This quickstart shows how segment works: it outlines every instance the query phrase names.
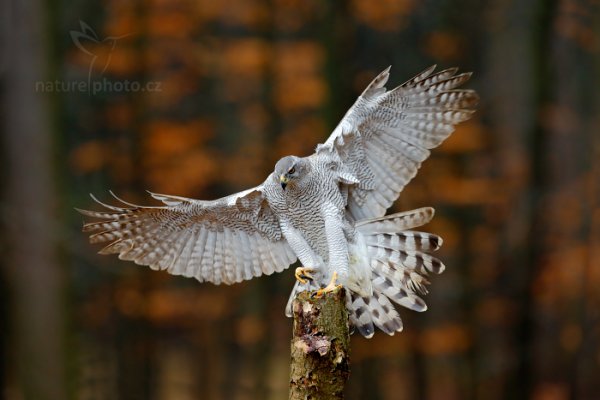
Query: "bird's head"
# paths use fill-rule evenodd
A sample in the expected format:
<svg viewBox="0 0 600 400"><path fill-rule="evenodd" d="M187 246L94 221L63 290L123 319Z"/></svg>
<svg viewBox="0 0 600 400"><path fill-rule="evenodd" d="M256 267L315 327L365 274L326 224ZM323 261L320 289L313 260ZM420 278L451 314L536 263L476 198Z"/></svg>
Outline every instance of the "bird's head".
<svg viewBox="0 0 600 400"><path fill-rule="evenodd" d="M275 166L274 177L280 184L283 190L292 185L297 185L305 175L308 167L305 159L294 156L286 156L278 161Z"/></svg>

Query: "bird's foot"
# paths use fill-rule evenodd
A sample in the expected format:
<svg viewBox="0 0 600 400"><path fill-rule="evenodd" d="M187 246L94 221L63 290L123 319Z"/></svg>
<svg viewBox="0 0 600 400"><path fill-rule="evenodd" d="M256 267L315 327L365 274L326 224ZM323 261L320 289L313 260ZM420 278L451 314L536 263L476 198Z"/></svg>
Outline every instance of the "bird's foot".
<svg viewBox="0 0 600 400"><path fill-rule="evenodd" d="M334 271L333 273L330 281L326 287L320 289L313 293L312 297L315 298L319 298L326 294L327 293L340 289L343 287L341 284L336 284L337 278L337 272Z"/></svg>
<svg viewBox="0 0 600 400"><path fill-rule="evenodd" d="M312 282L314 279L312 274L316 271L312 268L306 267L298 267L295 271L295 278L300 282L303 284L307 284L308 282Z"/></svg>

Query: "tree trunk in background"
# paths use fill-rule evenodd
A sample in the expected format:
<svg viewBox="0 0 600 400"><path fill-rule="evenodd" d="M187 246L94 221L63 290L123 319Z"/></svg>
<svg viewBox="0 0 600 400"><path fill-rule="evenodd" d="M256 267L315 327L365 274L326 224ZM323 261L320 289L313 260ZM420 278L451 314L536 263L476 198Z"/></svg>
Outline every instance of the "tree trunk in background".
<svg viewBox="0 0 600 400"><path fill-rule="evenodd" d="M535 339L531 330L532 282L534 275L533 261L537 255L540 235L536 235L534 229L539 182L537 174L539 159L539 147L532 145L538 138L533 138L536 124L536 111L539 100L538 78L542 72L537 57L546 40L547 28L541 16L547 12L545 4L532 0L516 4L505 0L493 0L489 5L495 12L489 14L488 27L490 36L486 50L486 81L494 95L489 97L487 115L498 133L495 137L498 172L504 185L506 203L502 206L509 218L502 222L503 227L499 234L501 252L499 256L500 262L493 267L497 269L496 278L483 291L497 293L497 302L515 310L514 320L492 320L480 324L479 348L477 357L481 360L495 360L495 366L487 371L476 370L476 382L486 382L486 389L477 394L487 398L528 398L532 380L530 345ZM515 283L508 286L504 283L508 279Z"/></svg>
<svg viewBox="0 0 600 400"><path fill-rule="evenodd" d="M22 2L14 0L6 6L11 14L6 19L10 29L3 29L9 36L3 40L9 49L2 77L4 176L6 187L2 208L3 233L6 247L2 262L6 267L6 277L10 292L12 330L10 334L15 345L10 348L8 365L15 368L9 380L9 392L13 397L39 400L50 399L66 399L64 360L64 314L62 273L57 257L56 239L59 233L55 215L56 205L55 180L52 174L53 160L52 143L48 104L44 94L36 91L35 82L44 80L47 62L44 52L48 35L44 27L45 10L41 1Z"/></svg>
<svg viewBox="0 0 600 400"><path fill-rule="evenodd" d="M348 313L346 309L345 289L327 293L318 299L311 296L313 292L301 292L293 303L294 324L291 351L290 400L318 399L323 400L343 399L343 390L349 375L349 351L350 341L348 323Z"/></svg>

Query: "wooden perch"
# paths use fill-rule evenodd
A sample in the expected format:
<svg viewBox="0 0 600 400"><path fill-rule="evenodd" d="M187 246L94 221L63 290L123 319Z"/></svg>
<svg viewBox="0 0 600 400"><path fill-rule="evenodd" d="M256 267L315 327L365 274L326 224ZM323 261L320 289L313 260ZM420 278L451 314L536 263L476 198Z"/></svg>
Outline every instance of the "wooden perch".
<svg viewBox="0 0 600 400"><path fill-rule="evenodd" d="M343 399L343 390L349 375L349 347L350 342L348 320L348 315L345 302L345 290L341 288L325 294L319 298L312 298L313 292L301 292L293 302L293 338L291 344L290 400L317 399L321 400L336 399Z"/></svg>

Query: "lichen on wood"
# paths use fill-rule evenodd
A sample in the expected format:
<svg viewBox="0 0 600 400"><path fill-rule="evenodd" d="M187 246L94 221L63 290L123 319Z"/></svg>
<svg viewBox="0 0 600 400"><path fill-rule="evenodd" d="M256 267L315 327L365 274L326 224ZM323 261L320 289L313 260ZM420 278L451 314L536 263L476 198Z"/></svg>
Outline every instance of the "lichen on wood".
<svg viewBox="0 0 600 400"><path fill-rule="evenodd" d="M294 320L291 350L290 400L320 399L343 399L343 390L349 375L349 348L350 340L344 288L339 288L320 297L314 296L314 292L301 292L293 302L293 312Z"/></svg>

